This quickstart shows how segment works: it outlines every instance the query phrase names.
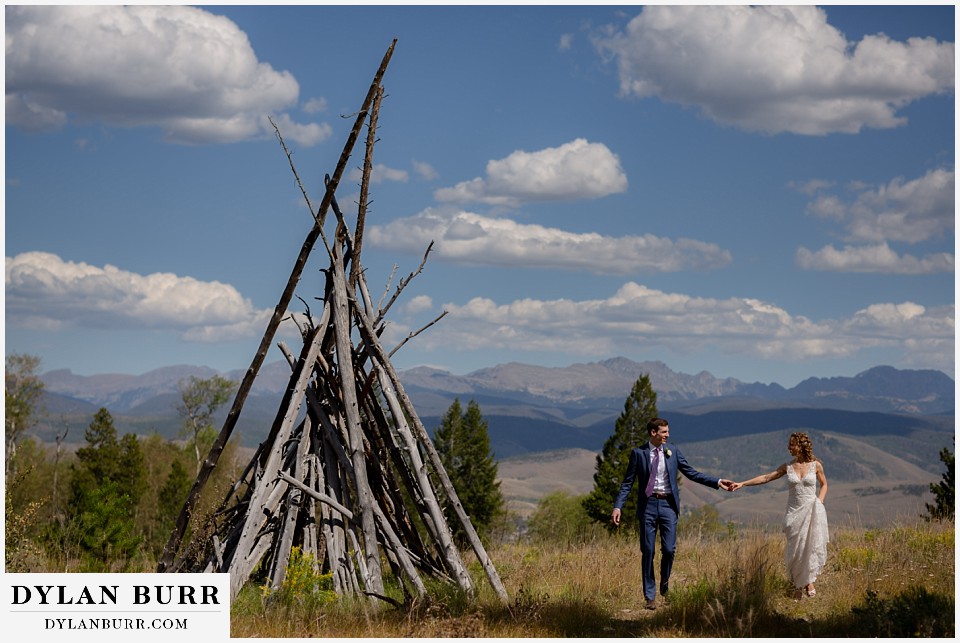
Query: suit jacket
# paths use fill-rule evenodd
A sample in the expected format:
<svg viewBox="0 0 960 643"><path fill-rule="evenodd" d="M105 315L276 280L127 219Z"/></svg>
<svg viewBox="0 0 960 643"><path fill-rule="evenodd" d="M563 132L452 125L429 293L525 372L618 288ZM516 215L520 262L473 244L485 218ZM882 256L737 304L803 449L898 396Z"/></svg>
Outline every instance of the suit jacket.
<svg viewBox="0 0 960 643"><path fill-rule="evenodd" d="M639 481L638 516L643 516L648 500L645 491L651 468L651 446L649 442L631 451L627 470L613 508L623 508L635 481ZM664 442L661 456L666 458L666 479L670 489L668 501L679 515L679 490L676 483L678 472L693 481L715 489L719 488L719 478L699 472L690 465L677 447ZM666 451L669 447L671 455L667 456Z"/></svg>

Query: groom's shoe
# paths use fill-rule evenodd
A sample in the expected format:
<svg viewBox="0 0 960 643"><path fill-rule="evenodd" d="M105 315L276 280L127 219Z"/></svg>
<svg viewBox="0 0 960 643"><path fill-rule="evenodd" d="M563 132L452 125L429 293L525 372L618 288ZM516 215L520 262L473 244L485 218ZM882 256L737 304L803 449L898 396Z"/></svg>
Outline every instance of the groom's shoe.
<svg viewBox="0 0 960 643"><path fill-rule="evenodd" d="M645 606L646 610L655 610L656 608L655 600L653 599L646 599Z"/></svg>

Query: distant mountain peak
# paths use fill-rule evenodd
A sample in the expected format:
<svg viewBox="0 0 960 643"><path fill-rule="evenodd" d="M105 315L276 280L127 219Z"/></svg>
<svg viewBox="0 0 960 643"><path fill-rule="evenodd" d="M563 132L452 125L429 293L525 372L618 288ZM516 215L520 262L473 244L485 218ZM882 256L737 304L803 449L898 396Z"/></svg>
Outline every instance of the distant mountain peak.
<svg viewBox="0 0 960 643"><path fill-rule="evenodd" d="M482 369L460 376L436 367L424 365L401 371L400 376L405 386L420 395L429 395L434 404L450 403L453 397L486 399L490 405L529 404L549 409L592 406L619 407L640 375L648 375L661 405L690 404L717 398L743 398L849 409L871 408L907 413L953 413L955 382L942 372L931 370L900 370L890 366L875 366L852 377L808 378L790 390L775 384L746 384L734 378L718 378L705 370L693 375L673 371L660 360L637 362L620 356L596 362L578 363L563 367L549 367L512 362ZM157 369L141 375L77 375L66 369L51 371L41 376L48 391L112 409L127 410L156 396L176 394L178 382L190 376L209 377L217 372L207 367L179 365ZM253 394L275 394L286 389L291 372L289 365L281 360L263 365L254 386ZM246 371L236 370L225 375L238 382Z"/></svg>

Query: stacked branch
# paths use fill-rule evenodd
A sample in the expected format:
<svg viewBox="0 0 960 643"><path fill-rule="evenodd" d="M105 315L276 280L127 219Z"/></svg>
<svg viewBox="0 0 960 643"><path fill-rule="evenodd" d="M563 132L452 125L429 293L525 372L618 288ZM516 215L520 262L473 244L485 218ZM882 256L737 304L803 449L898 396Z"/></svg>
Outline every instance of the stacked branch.
<svg viewBox="0 0 960 643"><path fill-rule="evenodd" d="M385 599L384 576L390 570L407 599L427 593L424 576L441 579L472 593L474 585L455 543L443 508L450 506L495 592L506 602L507 594L390 360L391 354L381 343L387 313L405 286L422 270L430 252L428 248L418 269L398 284L388 301L373 305L360 259L377 119L383 94L382 78L395 44L394 40L380 65L333 175L326 177L324 198L315 212L301 183L300 188L315 219L287 285L221 431L194 484L161 561L159 571L230 572L231 600L255 573L274 587L282 585L293 548L298 547L317 565L316 571L332 574L333 590L341 595L362 595ZM279 344L291 367L291 377L268 435L240 477L226 495L206 531L201 555L193 547L181 552L185 534L201 491L235 425L244 401L287 308L311 250L321 239L330 263L326 270L319 317L307 310L300 325L303 346L296 355L283 343ZM338 206L334 192L365 122L368 128L360 204L355 227L351 230ZM326 235L327 212L335 214L333 239ZM277 134L299 185L296 169L278 129Z"/></svg>

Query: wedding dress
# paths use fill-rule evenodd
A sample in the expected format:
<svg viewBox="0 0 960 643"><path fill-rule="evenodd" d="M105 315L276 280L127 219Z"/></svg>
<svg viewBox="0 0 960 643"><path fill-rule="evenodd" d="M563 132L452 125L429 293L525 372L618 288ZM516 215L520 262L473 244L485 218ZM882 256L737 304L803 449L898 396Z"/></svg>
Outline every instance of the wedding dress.
<svg viewBox="0 0 960 643"><path fill-rule="evenodd" d="M823 504L817 496L816 464L810 462L804 477L800 478L791 464L787 464L787 476L789 495L784 524L786 539L785 558L788 574L795 588L802 588L815 581L826 561L826 548L829 538L826 512Z"/></svg>

